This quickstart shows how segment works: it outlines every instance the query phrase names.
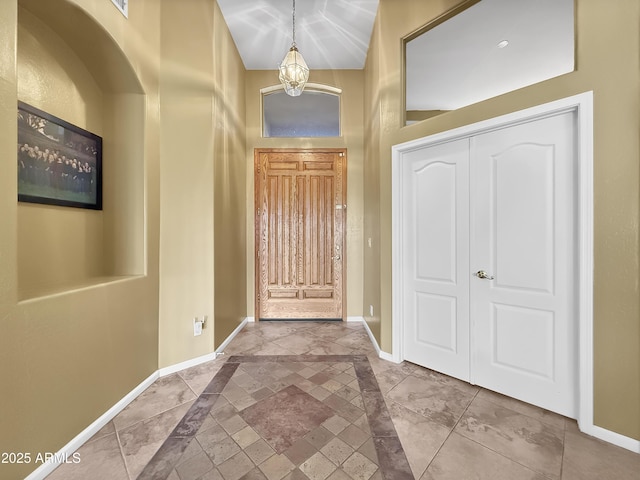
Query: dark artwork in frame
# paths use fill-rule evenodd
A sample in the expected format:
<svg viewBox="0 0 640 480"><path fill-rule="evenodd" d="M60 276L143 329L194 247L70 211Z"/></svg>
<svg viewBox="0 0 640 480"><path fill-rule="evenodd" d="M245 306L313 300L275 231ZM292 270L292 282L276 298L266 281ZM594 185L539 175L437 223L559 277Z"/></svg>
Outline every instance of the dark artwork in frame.
<svg viewBox="0 0 640 480"><path fill-rule="evenodd" d="M22 102L18 102L18 141L17 145L18 173L18 201L24 202L102 210L102 138L79 127Z"/></svg>

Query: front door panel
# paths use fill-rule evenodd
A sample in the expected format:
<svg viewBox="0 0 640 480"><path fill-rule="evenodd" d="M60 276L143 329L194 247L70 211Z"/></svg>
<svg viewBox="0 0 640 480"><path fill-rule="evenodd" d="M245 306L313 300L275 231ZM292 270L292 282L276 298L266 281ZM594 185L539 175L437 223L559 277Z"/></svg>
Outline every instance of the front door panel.
<svg viewBox="0 0 640 480"><path fill-rule="evenodd" d="M256 150L256 220L257 274L256 297L257 319L308 319L321 318L342 319L343 313L344 214L346 158L344 150Z"/></svg>

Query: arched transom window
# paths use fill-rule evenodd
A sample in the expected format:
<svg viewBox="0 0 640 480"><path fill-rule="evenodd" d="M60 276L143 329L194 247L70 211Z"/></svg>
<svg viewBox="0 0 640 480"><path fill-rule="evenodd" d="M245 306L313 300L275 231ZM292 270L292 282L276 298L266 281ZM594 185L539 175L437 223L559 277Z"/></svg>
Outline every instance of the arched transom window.
<svg viewBox="0 0 640 480"><path fill-rule="evenodd" d="M341 136L340 123L340 100L341 90L330 86L311 83L307 85L301 96L293 97L286 94L280 85L265 88L261 90L262 102L263 137L337 137Z"/></svg>

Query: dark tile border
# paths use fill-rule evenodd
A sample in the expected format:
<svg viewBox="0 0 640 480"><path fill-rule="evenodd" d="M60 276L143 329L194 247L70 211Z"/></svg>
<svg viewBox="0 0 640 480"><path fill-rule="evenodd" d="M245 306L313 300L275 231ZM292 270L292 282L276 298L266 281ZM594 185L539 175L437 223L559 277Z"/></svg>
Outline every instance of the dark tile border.
<svg viewBox="0 0 640 480"><path fill-rule="evenodd" d="M366 355L259 355L253 356L235 355L228 359L152 458L137 478L139 480L164 480L169 476L184 452L199 430L208 414L223 390L241 363L280 362L297 362L352 363L356 373L379 462L379 467L384 480L408 480L414 478L373 371Z"/></svg>

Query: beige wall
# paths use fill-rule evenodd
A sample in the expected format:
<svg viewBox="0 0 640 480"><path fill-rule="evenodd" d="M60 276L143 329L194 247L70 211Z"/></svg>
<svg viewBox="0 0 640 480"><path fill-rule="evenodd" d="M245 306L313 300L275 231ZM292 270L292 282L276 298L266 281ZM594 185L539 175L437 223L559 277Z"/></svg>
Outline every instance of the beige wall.
<svg viewBox="0 0 640 480"><path fill-rule="evenodd" d="M212 352L246 316L245 216L246 204L244 69L216 3L210 0L167 1L141 0L131 3L128 20L110 3L90 0L7 0L0 2L0 207L0 377L7 388L0 400L0 451L12 452L56 452L158 368ZM97 211L17 203L16 108L19 99L103 136L104 210ZM1 478L22 478L38 465L2 465ZM208 315L208 325L201 337L193 337L192 317Z"/></svg>
<svg viewBox="0 0 640 480"><path fill-rule="evenodd" d="M157 369L158 291L158 240L157 129L157 75L159 7L155 1L134 2L129 22L108 2L8 0L0 2L0 150L0 296L0 379L7 386L0 398L0 450L7 452L45 452L58 450ZM103 212L16 203L16 109L18 98L103 136L105 173L125 185L122 195L132 201L124 207L111 190L105 193ZM113 144L114 118L124 111L130 112L137 121L129 126L136 141L125 147ZM2 465L2 478L22 478L38 465ZM124 252L110 254L104 246L106 237L121 243ZM132 228L142 217L146 222L139 228ZM101 62L95 62L96 51L101 54ZM140 231L153 232L144 238ZM147 110L142 94L145 90Z"/></svg>
<svg viewBox="0 0 640 480"><path fill-rule="evenodd" d="M341 102L341 122L342 136L338 138L261 138L261 89L279 84L277 71L247 71L246 91L247 131L246 143L247 185L247 208L246 212L247 244L247 309L249 317L255 314L255 260L254 222L255 218L253 195L254 189L253 157L255 148L347 148L347 205L346 246L346 303L348 316L362 316L362 285L363 203L363 165L364 161L363 142L363 72L359 70L338 70L334 71L312 70L309 81L342 89Z"/></svg>
<svg viewBox="0 0 640 480"><path fill-rule="evenodd" d="M384 351L391 351L391 148L395 144L590 90L594 90L595 266L594 304L595 394L595 425L640 440L640 308L638 223L639 219L639 111L640 49L638 23L640 16L640 6L636 0L621 0L614 5L606 0L576 0L577 70L572 73L403 128L401 39L455 5L458 1L425 2L417 0L381 0L365 71L366 99L366 139L365 186L365 235L380 233L380 240L371 251L365 250L365 303L380 298L380 329L375 318L370 324ZM379 205L372 197L376 194L369 192L379 192Z"/></svg>
<svg viewBox="0 0 640 480"><path fill-rule="evenodd" d="M161 145L160 318L160 367L171 365L212 352L246 316L245 287L244 217L246 200L244 177L244 68L217 5L209 0L191 0L179 2L163 0L161 26L162 48L160 81ZM209 317L202 336L193 336L193 318Z"/></svg>
<svg viewBox="0 0 640 480"><path fill-rule="evenodd" d="M214 60L216 85L213 133L214 149L214 254L215 348L217 348L249 314L246 308L247 289L246 258L247 241L246 220L247 204L251 204L251 195L246 189L247 166L246 161L246 126L245 69L217 4L214 28Z"/></svg>
<svg viewBox="0 0 640 480"><path fill-rule="evenodd" d="M244 68L217 4L208 0L191 0L180 2L164 0L162 4L161 113L161 165L160 342L160 368L213 352L246 317L245 216L246 203L245 184L245 142ZM209 317L203 335L193 336L193 318Z"/></svg>
<svg viewBox="0 0 640 480"><path fill-rule="evenodd" d="M73 208L46 207L29 203L19 203L18 208L18 273L20 298L28 298L46 291L56 290L84 283L105 274L103 238L104 234L103 212ZM76 125L80 125L98 135L103 136L103 93L80 59L61 38L28 10L19 9L17 70L18 74L18 99Z"/></svg>
<svg viewBox="0 0 640 480"><path fill-rule="evenodd" d="M381 78L382 66L380 60L382 48L381 44L382 36L380 14L379 10L372 34L364 72L364 144L363 183L364 187L363 210L364 237L367 238L367 244L363 246L363 308L369 315L364 318L382 350L391 352L390 334L391 330L390 321L384 323L385 331L383 335L381 317L381 284L380 213L380 194L381 126L382 103L381 98ZM371 247L368 241L371 237ZM370 315L372 309L374 315Z"/></svg>

